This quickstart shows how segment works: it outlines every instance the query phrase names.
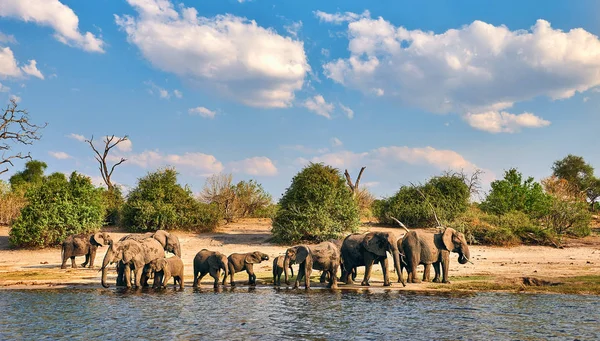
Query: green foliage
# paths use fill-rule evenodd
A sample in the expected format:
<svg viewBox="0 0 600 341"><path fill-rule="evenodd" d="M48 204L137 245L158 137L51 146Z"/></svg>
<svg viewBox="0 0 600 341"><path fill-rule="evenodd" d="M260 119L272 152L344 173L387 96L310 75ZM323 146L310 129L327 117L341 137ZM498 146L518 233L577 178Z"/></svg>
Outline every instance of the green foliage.
<svg viewBox="0 0 600 341"><path fill-rule="evenodd" d="M359 223L359 218L358 208L346 184L345 180L337 169L319 163L315 164L311 163L297 174L279 202L280 207L273 221L272 233L277 242L290 244L304 241L317 242L333 238L341 238L345 233L355 231Z"/></svg>
<svg viewBox="0 0 600 341"><path fill-rule="evenodd" d="M590 164L586 163L583 157L570 154L563 159L555 161L552 167L553 175L560 179L564 179L576 186L578 190L586 193L588 200L591 204L590 208L593 209L595 201L600 197L600 178L594 177L594 169Z"/></svg>
<svg viewBox="0 0 600 341"><path fill-rule="evenodd" d="M21 215L14 223L10 231L9 241L13 246L24 247L43 247L55 245L59 243L70 234L92 232L99 228L102 224L104 208L100 189L95 188L88 177L73 172L68 179L61 173L54 173L42 179L38 186L29 186L26 192L27 205L21 211Z"/></svg>
<svg viewBox="0 0 600 341"><path fill-rule="evenodd" d="M214 229L217 225L219 220L219 208L215 205L201 203L194 199L190 190L181 186L177 182L177 174L175 170L167 168L149 174L138 180L137 186L130 192L122 210L122 223L131 232L153 231L161 229L169 230L176 229L183 229L201 231Z"/></svg>
<svg viewBox="0 0 600 341"><path fill-rule="evenodd" d="M481 209L486 212L498 215L502 215L512 211L520 211L524 212L534 219L542 217L548 212L550 201L550 197L544 193L542 186L531 177L528 178L524 181L521 173L513 168L506 171L502 180L497 180L491 183L491 191L484 202L482 202Z"/></svg>
<svg viewBox="0 0 600 341"><path fill-rule="evenodd" d="M115 186L111 189L103 190L102 195L105 208L104 221L106 225L115 226L120 225L120 215L122 207L125 202L123 195L119 186Z"/></svg>
<svg viewBox="0 0 600 341"><path fill-rule="evenodd" d="M419 186L404 186L393 196L388 199L378 203L374 209L380 222L390 224L395 224L391 217L396 218L409 226L417 227L424 226L436 226L435 216L432 211L430 204L434 207L435 212L440 220L445 221L451 221L466 210L469 204L470 193L468 187L460 176L452 175L445 175L431 178L425 185Z"/></svg>
<svg viewBox="0 0 600 341"><path fill-rule="evenodd" d="M260 183L253 179L248 181L239 181L234 187L233 191L236 198L238 209L237 215L240 217L249 217L254 216L257 211L261 210L265 211L272 203L271 195L265 191Z"/></svg>
<svg viewBox="0 0 600 341"><path fill-rule="evenodd" d="M546 227L558 234L568 233L580 237L590 235L591 231L590 225L592 216L589 210L588 204L584 201L561 197L551 196L550 204L548 212L541 220Z"/></svg>
<svg viewBox="0 0 600 341"><path fill-rule="evenodd" d="M44 178L44 172L48 165L44 162L35 160L30 160L25 165L25 169L16 173L10 177L9 181L11 185L12 191L20 191L25 192L29 186L33 186L41 184Z"/></svg>
<svg viewBox="0 0 600 341"><path fill-rule="evenodd" d="M254 211L254 213L250 216L253 218L269 218L273 219L276 215L280 207L278 204L270 204L268 205L260 208Z"/></svg>

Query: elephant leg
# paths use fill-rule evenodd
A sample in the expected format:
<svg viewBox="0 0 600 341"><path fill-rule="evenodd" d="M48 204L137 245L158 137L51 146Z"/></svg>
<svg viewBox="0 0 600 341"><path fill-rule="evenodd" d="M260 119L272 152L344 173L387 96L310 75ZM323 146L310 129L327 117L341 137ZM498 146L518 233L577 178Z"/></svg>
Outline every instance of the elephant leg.
<svg viewBox="0 0 600 341"><path fill-rule="evenodd" d="M94 262L97 250L95 248L91 250L89 257L89 268L93 268L94 266Z"/></svg>
<svg viewBox="0 0 600 341"><path fill-rule="evenodd" d="M162 276L159 276L162 277L158 283L160 283L161 287L167 287L168 285L169 280L171 279L171 275L166 273ZM174 285L178 284L177 283L176 279L174 279ZM160 277L156 274L155 274L155 277Z"/></svg>
<svg viewBox="0 0 600 341"><path fill-rule="evenodd" d="M384 286L391 286L390 279L389 281L388 265L388 261L387 257L386 257L381 260L380 261L380 266L381 264L384 280Z"/></svg>
<svg viewBox="0 0 600 341"><path fill-rule="evenodd" d="M211 269L209 272L210 276L213 277L214 281L214 288L218 288L220 275L221 270L219 269Z"/></svg>
<svg viewBox="0 0 600 341"><path fill-rule="evenodd" d="M433 281L433 282L438 283L440 282L440 262L436 262L432 264L434 269L435 275Z"/></svg>
<svg viewBox="0 0 600 341"><path fill-rule="evenodd" d="M304 279L305 285L305 289L309 289L310 287L310 277L312 270L312 268L307 266L305 270L305 275Z"/></svg>
<svg viewBox="0 0 600 341"><path fill-rule="evenodd" d="M179 279L180 289L184 289L184 284L183 275L182 275L178 277L180 278Z"/></svg>
<svg viewBox="0 0 600 341"><path fill-rule="evenodd" d="M430 280L430 276L431 266L430 264L424 264L423 280L424 282L428 282Z"/></svg>
<svg viewBox="0 0 600 341"><path fill-rule="evenodd" d="M61 267L61 269L66 269L66 263L68 258L70 258L65 250L64 252L63 250L63 257Z"/></svg>
<svg viewBox="0 0 600 341"><path fill-rule="evenodd" d="M256 277L253 270L253 265L251 264L247 264L246 267L246 271L249 277L249 281L248 284L251 285L255 285L256 283Z"/></svg>
<svg viewBox="0 0 600 341"><path fill-rule="evenodd" d="M443 278L442 276L442 283L450 283L448 279L449 263L449 254L442 256L442 262L441 262Z"/></svg>
<svg viewBox="0 0 600 341"><path fill-rule="evenodd" d="M325 270L323 271L322 272L320 278L320 283L325 283L326 279L327 281L327 276L328 272Z"/></svg>
<svg viewBox="0 0 600 341"><path fill-rule="evenodd" d="M339 265L335 263L329 271L329 283L328 287L330 288L337 289L337 273Z"/></svg>
<svg viewBox="0 0 600 341"><path fill-rule="evenodd" d="M369 282L371 273L371 271L374 261L375 260L370 257L366 258L368 259L365 259L365 271L364 278L361 284L361 286L370 286Z"/></svg>
<svg viewBox="0 0 600 341"><path fill-rule="evenodd" d="M140 268L139 270L139 266L136 266L134 272L134 284L136 288L140 288L141 286L141 279L143 271L143 265L141 270Z"/></svg>
<svg viewBox="0 0 600 341"><path fill-rule="evenodd" d="M196 288L199 286L201 279L207 274L205 273L199 272L195 272L194 275L194 280L193 287Z"/></svg>
<svg viewBox="0 0 600 341"><path fill-rule="evenodd" d="M293 289L297 289L299 286L300 281L305 275L305 270L301 265L300 268L298 272L298 274L294 283Z"/></svg>
<svg viewBox="0 0 600 341"><path fill-rule="evenodd" d="M231 266L229 270L230 284L231 286L235 286L234 277L235 270L234 270Z"/></svg>
<svg viewBox="0 0 600 341"><path fill-rule="evenodd" d="M409 282L412 283L420 283L420 281L417 277L416 275L418 264L419 266L419 260L415 258L412 258L411 261L410 265L409 278Z"/></svg>
<svg viewBox="0 0 600 341"><path fill-rule="evenodd" d="M72 268L77 268L76 262L75 261L75 256L71 256Z"/></svg>
<svg viewBox="0 0 600 341"><path fill-rule="evenodd" d="M85 268L88 265L90 257L89 253L85 255L85 262L80 265Z"/></svg>
<svg viewBox="0 0 600 341"><path fill-rule="evenodd" d="M131 286L131 271L130 266L129 264L125 264L123 269L124 275L125 286L128 288L132 287Z"/></svg>

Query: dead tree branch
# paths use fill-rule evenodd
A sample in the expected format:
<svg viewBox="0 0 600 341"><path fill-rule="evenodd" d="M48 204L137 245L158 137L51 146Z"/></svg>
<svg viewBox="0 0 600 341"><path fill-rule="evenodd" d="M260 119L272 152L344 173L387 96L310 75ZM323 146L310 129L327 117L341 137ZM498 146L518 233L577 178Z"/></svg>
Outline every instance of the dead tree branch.
<svg viewBox="0 0 600 341"><path fill-rule="evenodd" d="M111 179L113 173L116 167L120 165L128 159L122 158L109 169L107 162L108 157L111 149L118 145L120 143L129 139L127 135L121 138L117 137L115 141L115 135L110 136L106 136L104 140L104 150L101 154L96 148L93 143L93 135L89 140L85 140L90 146L96 155L95 154L95 158L99 164L99 169L103 180L107 186L108 190L112 190L114 186Z"/></svg>
<svg viewBox="0 0 600 341"><path fill-rule="evenodd" d="M0 159L0 165L7 165L14 166L11 160L18 159L31 159L30 154L24 155L20 152L13 155L7 155L7 151L11 150L11 144L31 145L36 141L42 139L39 130L45 128L48 124L41 125L37 125L30 122L30 119L27 111L22 109L17 109L18 105L16 99L11 99L9 104L0 118L0 152L2 152ZM8 171L8 167L0 170L0 174Z"/></svg>
<svg viewBox="0 0 600 341"><path fill-rule="evenodd" d="M352 180L349 173L347 169L346 169L344 174L346 178L347 183L351 190L353 198L355 196L358 191L359 187L359 183L363 173L366 167L362 167L355 182L356 183L352 183Z"/></svg>
<svg viewBox="0 0 600 341"><path fill-rule="evenodd" d="M405 229L407 233L410 232L408 228L401 222L399 220L392 216L390 216L391 219L398 223L401 227Z"/></svg>

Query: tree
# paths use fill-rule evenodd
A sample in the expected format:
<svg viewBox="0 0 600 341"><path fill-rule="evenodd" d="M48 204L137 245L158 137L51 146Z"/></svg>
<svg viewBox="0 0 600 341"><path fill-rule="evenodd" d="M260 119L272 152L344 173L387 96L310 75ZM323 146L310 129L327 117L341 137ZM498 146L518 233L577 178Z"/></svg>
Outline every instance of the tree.
<svg viewBox="0 0 600 341"><path fill-rule="evenodd" d="M353 184L349 173L347 169L346 169L344 174L346 179L346 181L351 191L353 197L355 197L359 191L359 183L362 175L366 167L362 167L359 173L355 182Z"/></svg>
<svg viewBox="0 0 600 341"><path fill-rule="evenodd" d="M276 241L282 243L295 243L303 241L312 242L318 242L333 238L341 238L345 232L355 231L359 223L358 209L351 192L346 185L345 180L337 169L319 163L315 164L311 163L294 176L292 183L279 202L280 207L273 221L272 232Z"/></svg>
<svg viewBox="0 0 600 341"><path fill-rule="evenodd" d="M238 216L236 201L236 196L232 182L232 174L224 174L221 173L210 176L206 181L202 193L199 195L202 201L208 204L215 204L218 206L222 216L228 223L234 220L236 216Z"/></svg>
<svg viewBox="0 0 600 341"><path fill-rule="evenodd" d="M575 185L578 189L586 194L588 201L593 209L595 201L600 197L600 179L594 176L594 169L590 164L586 163L583 157L570 154L563 159L555 161L552 167L553 175L560 179L564 179Z"/></svg>
<svg viewBox="0 0 600 341"><path fill-rule="evenodd" d="M457 177L461 179L467 185L469 192L472 196L480 197L482 188L481 185L481 177L484 173L484 171L480 169L476 169L470 174L469 174L463 170L459 171L455 171L449 170L444 172L442 176L449 177Z"/></svg>
<svg viewBox="0 0 600 341"><path fill-rule="evenodd" d="M20 152L15 154L6 154L11 148L12 144L32 145L34 141L41 139L39 130L46 127L47 123L41 126L31 123L27 110L17 109L18 105L16 99L11 99L9 104L0 118L0 167L4 167L8 165L13 166L12 159L32 159L30 154L25 155ZM8 167L4 168L0 168L0 174L4 173L8 171Z"/></svg>
<svg viewBox="0 0 600 341"><path fill-rule="evenodd" d="M121 138L117 137L115 141L115 135L110 136L106 136L104 140L104 150L102 154L97 150L93 143L93 135L90 140L85 140L90 146L96 155L95 157L99 164L99 168L103 179L109 191L112 191L114 187L111 178L115 168L127 160L124 158L119 158L121 160L111 166L109 171L107 163L107 158L109 157L109 153L111 149L118 145L118 144L128 140L128 136L126 135Z"/></svg>
<svg viewBox="0 0 600 341"><path fill-rule="evenodd" d="M246 181L241 181L236 184L234 188L234 192L237 200L236 201L239 208L237 211L240 217L249 217L253 216L255 212L268 206L272 203L271 195L265 191L260 183L253 179Z"/></svg>
<svg viewBox="0 0 600 341"><path fill-rule="evenodd" d="M44 162L36 160L29 160L25 165L25 169L16 173L10 177L9 181L11 185L11 189L14 191L18 190L18 189L28 185L40 185L44 177L44 173L48 165Z"/></svg>

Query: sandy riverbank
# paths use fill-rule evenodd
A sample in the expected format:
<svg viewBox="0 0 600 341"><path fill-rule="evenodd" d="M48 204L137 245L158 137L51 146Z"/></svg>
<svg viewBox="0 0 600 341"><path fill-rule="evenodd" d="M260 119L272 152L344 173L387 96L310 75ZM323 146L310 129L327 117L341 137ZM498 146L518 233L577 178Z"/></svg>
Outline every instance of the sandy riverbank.
<svg viewBox="0 0 600 341"><path fill-rule="evenodd" d="M592 236L582 239L566 241L562 249L538 246L522 246L506 248L474 245L470 246L473 264L459 265L456 254L452 256L449 276L451 284L422 283L408 284L404 289L401 284L395 284L390 288L400 290L488 290L542 292L560 292L600 294L600 236ZM53 288L69 286L101 286L99 268L107 247L100 248L96 257L94 269L60 269L61 260L60 247L41 250L11 250L8 246L8 227L0 227L0 289L35 288ZM270 219L249 219L222 227L214 233L202 234L176 232L182 245L182 254L186 270L186 287L190 287L193 277L192 262L196 253L204 248L221 252L227 255L236 252L247 252L259 250L273 257L284 253L286 247L267 243L270 236ZM259 285L270 285L272 281L270 260L255 266ZM393 231L399 238L404 234L403 229L363 226L361 232L372 230ZM382 286L381 268L376 266L371 283L373 289ZM247 279L245 272L235 275L236 282L242 285ZM127 233L116 230L109 230L115 240ZM202 285L208 287L212 286L212 279L208 276L202 280ZM534 278L534 285L523 284L523 277ZM109 282L114 283L115 270L110 273ZM75 259L79 265L84 261L84 257L79 257ZM320 287L318 280L313 280L313 286ZM359 269L359 278L362 278L362 269ZM312 274L318 276L320 272L316 271Z"/></svg>

